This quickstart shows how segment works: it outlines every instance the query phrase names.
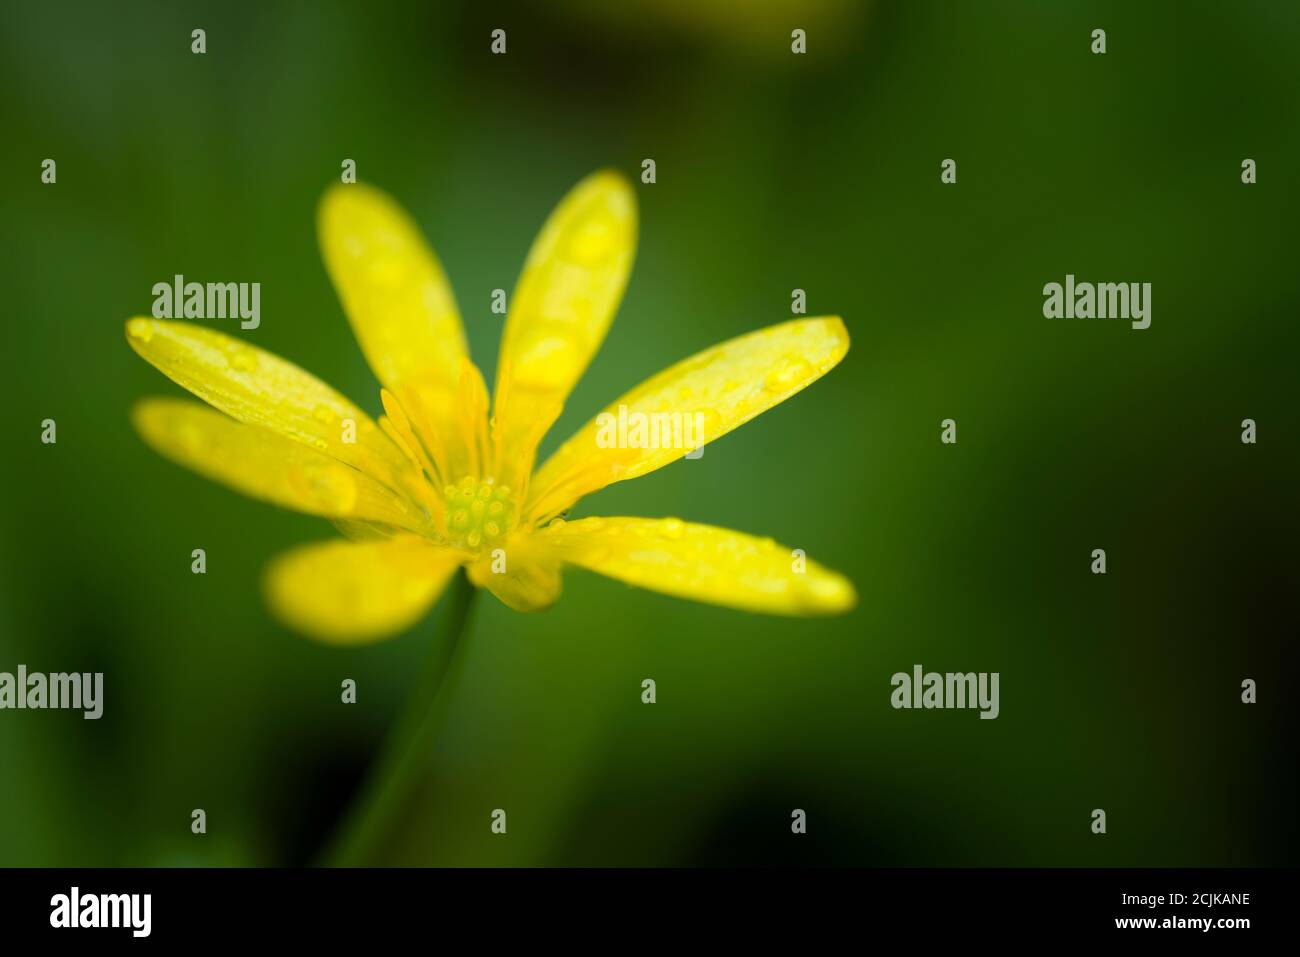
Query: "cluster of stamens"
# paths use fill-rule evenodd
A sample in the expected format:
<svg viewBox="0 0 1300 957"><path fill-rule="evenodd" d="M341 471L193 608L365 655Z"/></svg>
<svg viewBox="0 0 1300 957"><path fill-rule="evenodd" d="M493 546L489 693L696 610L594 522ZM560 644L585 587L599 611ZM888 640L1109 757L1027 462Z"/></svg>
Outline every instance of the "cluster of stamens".
<svg viewBox="0 0 1300 957"><path fill-rule="evenodd" d="M446 519L448 535L454 545L471 550L477 550L504 538L509 531L513 519L510 489L505 486L497 486L492 479L479 480L467 475L456 484L445 486Z"/></svg>

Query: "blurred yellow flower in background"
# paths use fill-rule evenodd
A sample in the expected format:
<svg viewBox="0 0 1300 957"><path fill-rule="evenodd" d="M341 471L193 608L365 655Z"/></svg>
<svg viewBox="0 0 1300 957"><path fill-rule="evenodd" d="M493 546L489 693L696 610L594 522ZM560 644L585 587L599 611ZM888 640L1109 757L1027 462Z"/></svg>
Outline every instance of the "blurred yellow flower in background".
<svg viewBox="0 0 1300 957"><path fill-rule="evenodd" d="M672 518L562 518L579 499L608 485L659 469L692 451L684 442L602 442L601 423L616 415L649 418L696 416L710 442L801 390L835 366L849 349L848 333L838 316L788 321L727 341L680 362L624 394L534 470L537 448L603 340L623 294L636 249L637 221L635 194L623 176L603 170L580 182L551 214L531 248L508 310L491 410L483 377L469 358L462 323L444 270L414 223L386 194L365 185L335 185L321 201L317 226L324 259L363 352L380 382L384 414L376 421L335 390L296 366L245 342L190 323L138 317L126 322L127 341L144 359L209 405L168 397L141 400L132 411L141 438L162 455L252 497L333 520L347 538L302 546L274 560L265 577L269 606L289 627L325 641L351 643L386 637L411 625L427 612L458 568L513 609L545 609L559 597L563 564L579 566L637 586L685 598L766 613L801 615L844 612L856 601L849 581L769 539Z"/></svg>

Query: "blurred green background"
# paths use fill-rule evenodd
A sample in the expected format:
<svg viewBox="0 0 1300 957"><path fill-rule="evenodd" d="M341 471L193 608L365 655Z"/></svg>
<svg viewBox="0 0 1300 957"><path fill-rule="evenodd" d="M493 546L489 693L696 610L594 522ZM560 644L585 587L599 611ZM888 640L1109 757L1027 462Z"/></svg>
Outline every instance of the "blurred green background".
<svg viewBox="0 0 1300 957"><path fill-rule="evenodd" d="M852 615L823 621L767 618L677 601L573 570L553 611L525 617L480 594L462 681L428 767L374 862L396 864L1246 865L1295 862L1297 421L1300 8L1284 3L595 3L520 5L284 3L6 4L0 33L4 310L0 580L0 671L104 671L106 713L0 711L0 865L297 864L314 860L406 703L440 613L393 642L347 650L316 645L273 624L258 593L264 561L290 545L333 535L327 523L248 501L157 458L130 431L126 411L138 396L181 393L125 345L123 320L150 311L152 283L172 278L262 283L262 328L213 323L308 368L377 415L378 393L318 258L313 210L345 158L411 210L442 258L456 290L474 353L491 382L500 328L489 290L512 287L533 234L562 193L593 168L657 162L658 183L640 186L639 259L618 319L543 452L632 384L704 346L789 317L791 289L806 289L810 313L844 315L854 340L847 361L815 386L689 460L584 500L574 514L675 515L772 536L851 576L862 598ZM890 676L917 663L938 671L999 671L1002 715L890 709ZM1070 273L1082 280L1152 282L1152 325L1043 319L1041 287ZM508 836L489 833L492 808L508 810ZM1088 573L1094 547L1108 550L1109 574ZM1240 704L1242 678L1259 681L1259 704ZM940 185L940 161L957 159L958 184ZM790 54L791 29L808 30L808 54ZM207 810L208 834L190 834L190 809ZM1258 445L1240 443L1242 418L1258 420ZM40 184L43 158L58 160L58 185ZM1108 834L1089 833L1091 809L1107 810ZM957 419L958 445L938 441L944 417ZM808 811L808 835L789 833L794 807ZM508 54L488 54L495 27L507 29ZM58 420L58 445L38 441L45 417ZM1239 182L1244 157L1258 161L1258 185ZM207 576L189 572L194 547L207 549ZM358 704L340 703L342 679L358 681ZM207 30L207 55L189 52L193 28ZM1095 27L1109 33L1104 57L1088 50ZM658 704L640 703L645 677L657 680Z"/></svg>

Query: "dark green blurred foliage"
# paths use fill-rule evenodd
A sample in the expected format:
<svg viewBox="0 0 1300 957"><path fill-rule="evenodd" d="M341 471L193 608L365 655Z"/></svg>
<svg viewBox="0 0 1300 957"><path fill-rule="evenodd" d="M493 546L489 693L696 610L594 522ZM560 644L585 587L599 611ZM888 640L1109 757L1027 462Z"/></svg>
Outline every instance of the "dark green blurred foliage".
<svg viewBox="0 0 1300 957"><path fill-rule="evenodd" d="M0 669L105 671L105 715L0 711L0 864L287 864L312 860L401 708L437 617L390 643L347 651L312 644L273 625L257 592L262 563L286 546L334 534L325 523L247 501L156 458L128 429L132 400L178 391L125 346L123 320L150 311L152 283L172 277L262 283L262 326L248 338L308 368L377 414L378 394L316 253L314 204L345 158L413 211L452 276L475 355L491 380L501 320L488 309L491 288L511 288L534 232L562 193L591 169L657 160L658 183L642 187L639 259L618 321L545 446L548 450L622 390L698 348L788 317L791 289L807 289L810 314L843 314L855 341L844 364L809 390L687 461L583 501L576 514L675 515L773 536L850 575L862 599L853 615L827 620L770 619L680 602L572 571L554 611L521 617L482 594L458 701L383 864L1277 864L1295 860L1295 673L1297 414L1300 8L1277 2L1025 3L830 4L767 4L744 21L684 15L679 3L499 5L290 3L6 4L0 38L5 346L3 350ZM913 666L1001 672L1001 715L891 710L889 677ZM1065 277L1153 283L1153 326L1043 319L1041 287ZM809 29L807 56L789 54L791 28ZM489 812L508 809L509 836L490 835ZM492 28L508 29L508 55L487 53ZM1239 703L1241 678L1259 681L1259 704ZM1094 547L1108 550L1109 574L1088 574ZM1258 420L1259 444L1239 443L1242 418ZM944 417L958 420L959 444L939 444ZM1088 52L1092 28L1108 30L1107 55ZM58 160L58 185L39 183L43 158ZM809 834L789 834L794 807L808 811ZM1242 158L1258 161L1258 185L1240 184ZM939 163L957 159L958 184L940 185ZM58 420L58 445L38 442L45 417ZM208 811L208 835L190 835L194 807ZM658 681L658 704L640 704L642 678ZM1088 832L1095 807L1107 809L1109 834ZM192 28L207 29L207 55L190 54ZM357 680L358 704L340 704L340 681ZM208 574L189 573L194 547L207 549Z"/></svg>

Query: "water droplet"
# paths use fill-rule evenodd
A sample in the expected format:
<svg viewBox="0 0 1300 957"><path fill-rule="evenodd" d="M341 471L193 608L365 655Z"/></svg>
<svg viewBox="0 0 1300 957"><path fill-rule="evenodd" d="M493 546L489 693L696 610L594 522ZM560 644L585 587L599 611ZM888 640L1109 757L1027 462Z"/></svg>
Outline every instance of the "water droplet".
<svg viewBox="0 0 1300 957"><path fill-rule="evenodd" d="M290 485L311 502L319 510L328 514L345 515L350 513L357 499L357 489L355 480L348 469L331 465L312 465L291 469L288 476Z"/></svg>
<svg viewBox="0 0 1300 957"><path fill-rule="evenodd" d="M135 318L128 321L127 326L127 332L129 337L143 343L148 343L152 338L154 334L154 324L149 320L141 318Z"/></svg>
<svg viewBox="0 0 1300 957"><path fill-rule="evenodd" d="M572 382L580 365L588 356L572 338L559 335L542 335L523 346L523 357L515 368L517 384L523 389L547 390Z"/></svg>
<svg viewBox="0 0 1300 957"><path fill-rule="evenodd" d="M787 357L768 373L764 382L765 389L772 392L784 392L795 386L808 377L811 372L811 365L805 360L798 357Z"/></svg>
<svg viewBox="0 0 1300 957"><path fill-rule="evenodd" d="M580 264L594 265L607 255L613 247L616 234L610 223L602 220L593 220L588 222L572 236L567 247L568 256Z"/></svg>

